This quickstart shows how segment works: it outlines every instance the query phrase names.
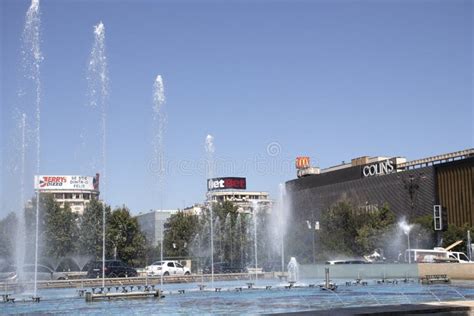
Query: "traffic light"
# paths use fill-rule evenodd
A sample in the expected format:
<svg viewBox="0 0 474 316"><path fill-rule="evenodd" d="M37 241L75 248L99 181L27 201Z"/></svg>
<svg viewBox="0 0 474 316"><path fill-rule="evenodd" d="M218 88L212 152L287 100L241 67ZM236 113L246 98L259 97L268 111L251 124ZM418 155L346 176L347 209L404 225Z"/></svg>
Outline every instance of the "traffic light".
<svg viewBox="0 0 474 316"><path fill-rule="evenodd" d="M441 206L442 205L434 205L433 208L434 229L436 231L446 231L448 227L447 213L447 209L446 208Z"/></svg>
<svg viewBox="0 0 474 316"><path fill-rule="evenodd" d="M442 210L441 205L434 205L433 210L434 225L434 229L435 231L439 231L442 230Z"/></svg>

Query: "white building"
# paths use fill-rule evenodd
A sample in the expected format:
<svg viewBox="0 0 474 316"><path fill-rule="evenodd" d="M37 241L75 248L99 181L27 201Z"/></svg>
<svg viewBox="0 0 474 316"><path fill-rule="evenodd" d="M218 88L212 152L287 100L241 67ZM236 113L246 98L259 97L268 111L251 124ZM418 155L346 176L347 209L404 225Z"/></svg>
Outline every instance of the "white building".
<svg viewBox="0 0 474 316"><path fill-rule="evenodd" d="M139 213L136 217L142 231L154 247L161 243L161 239L164 234L164 225L168 218L179 211L177 210L155 210L145 213Z"/></svg>
<svg viewBox="0 0 474 316"><path fill-rule="evenodd" d="M99 187L99 173L94 177L90 176L70 175L41 175L35 176L35 190L41 194L43 193L52 194L55 200L63 207L68 204L73 212L82 215L87 204L93 199L98 199L100 194Z"/></svg>
<svg viewBox="0 0 474 316"><path fill-rule="evenodd" d="M238 207L238 212L246 213L250 213L257 202L259 207L271 206L272 201L269 198L268 192L256 191L234 190L221 190L219 191L208 191L207 196L206 204L208 205L210 202L215 203L221 203L227 201L229 201Z"/></svg>

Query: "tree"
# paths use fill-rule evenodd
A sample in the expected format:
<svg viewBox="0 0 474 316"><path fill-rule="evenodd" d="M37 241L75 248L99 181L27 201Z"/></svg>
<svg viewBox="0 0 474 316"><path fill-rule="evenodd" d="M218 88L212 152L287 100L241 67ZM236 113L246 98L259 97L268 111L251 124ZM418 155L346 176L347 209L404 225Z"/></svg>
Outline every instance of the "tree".
<svg viewBox="0 0 474 316"><path fill-rule="evenodd" d="M164 252L167 257L189 257L189 247L198 232L198 218L194 215L187 215L182 212L178 212L170 217L165 224L165 227L163 243Z"/></svg>
<svg viewBox="0 0 474 316"><path fill-rule="evenodd" d="M357 235L355 239L356 245L355 252L360 255L362 255L370 253L376 249L379 249L384 247L385 238L381 238L390 228L395 222L395 216L389 209L386 204L379 209L369 212L365 212L357 214L353 214L353 218L356 224Z"/></svg>
<svg viewBox="0 0 474 316"><path fill-rule="evenodd" d="M460 252L461 251L466 253L467 251L467 232L469 229L472 233L473 232L473 228L468 225L470 224L465 223L462 227L451 224L448 225L448 229L443 234L443 241L442 245L443 247L447 247L460 239L464 242L458 246L457 246Z"/></svg>
<svg viewBox="0 0 474 316"><path fill-rule="evenodd" d="M322 214L321 229L321 241L325 252L327 253L351 256L361 256L370 253L376 249L384 247L385 238L382 238L392 229L395 222L395 216L386 205L378 209L369 211L355 207L348 202L340 202Z"/></svg>
<svg viewBox="0 0 474 316"><path fill-rule="evenodd" d="M425 248L429 249L433 248L436 244L436 238L434 228L434 224L433 215L426 215L415 218L413 222L416 225L412 228L411 235L415 240L414 248Z"/></svg>
<svg viewBox="0 0 474 316"><path fill-rule="evenodd" d="M357 235L357 228L353 220L354 219L352 206L346 202L340 202L333 206L323 213L321 223L321 240L323 245L323 249L328 252L351 256L355 255L354 246L355 241L354 240Z"/></svg>
<svg viewBox="0 0 474 316"><path fill-rule="evenodd" d="M11 260L14 254L14 247L15 247L14 243L17 226L17 220L16 215L12 212L6 217L0 221L0 260Z"/></svg>
<svg viewBox="0 0 474 316"><path fill-rule="evenodd" d="M106 225L110 217L110 207L105 205L100 201L92 199L85 209L81 219L80 220L80 232L78 246L79 254L84 255L89 255L97 260L101 260L102 256L102 234L103 212L105 206L106 218ZM109 251L109 253L105 256L110 255L110 248L111 247L107 247Z"/></svg>
<svg viewBox="0 0 474 316"><path fill-rule="evenodd" d="M48 194L44 198L42 201L44 232L43 240L44 244L44 254L49 258L53 258L58 259L74 253L76 250L78 237L79 237L78 219L77 215L72 212L68 204L62 207L54 200L53 196Z"/></svg>
<svg viewBox="0 0 474 316"><path fill-rule="evenodd" d="M141 231L137 219L131 216L128 207L123 206L114 210L111 215L107 227L107 237L109 248L116 250L117 258L133 266L145 263L146 242L145 237Z"/></svg>

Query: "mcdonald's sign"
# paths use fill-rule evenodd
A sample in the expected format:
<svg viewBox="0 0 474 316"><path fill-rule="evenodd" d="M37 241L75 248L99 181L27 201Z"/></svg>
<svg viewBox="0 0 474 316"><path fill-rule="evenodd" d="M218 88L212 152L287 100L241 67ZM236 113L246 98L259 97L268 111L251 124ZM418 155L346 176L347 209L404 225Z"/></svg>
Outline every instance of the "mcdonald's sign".
<svg viewBox="0 0 474 316"><path fill-rule="evenodd" d="M306 156L302 157L297 157L296 160L296 168L299 169L304 169L310 167L310 158Z"/></svg>

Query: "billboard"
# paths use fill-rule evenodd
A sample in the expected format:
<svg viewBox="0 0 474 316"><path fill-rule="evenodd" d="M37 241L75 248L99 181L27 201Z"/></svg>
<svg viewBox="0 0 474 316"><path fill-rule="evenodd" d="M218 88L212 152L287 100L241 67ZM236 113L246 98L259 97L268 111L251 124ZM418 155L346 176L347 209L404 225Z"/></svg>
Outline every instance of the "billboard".
<svg viewBox="0 0 474 316"><path fill-rule="evenodd" d="M34 183L35 190L49 191L50 190L98 190L98 177L86 176L70 175L66 176L60 175L40 175L35 177L35 185Z"/></svg>
<svg viewBox="0 0 474 316"><path fill-rule="evenodd" d="M310 158L307 156L296 157L296 162L295 164L297 169L304 169L310 167Z"/></svg>
<svg viewBox="0 0 474 316"><path fill-rule="evenodd" d="M246 188L246 178L236 177L226 177L222 178L216 178L208 179L207 183L208 191L218 190L229 189L241 189L245 190Z"/></svg>

